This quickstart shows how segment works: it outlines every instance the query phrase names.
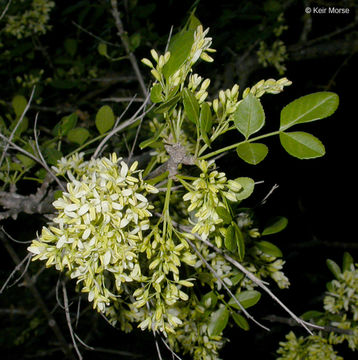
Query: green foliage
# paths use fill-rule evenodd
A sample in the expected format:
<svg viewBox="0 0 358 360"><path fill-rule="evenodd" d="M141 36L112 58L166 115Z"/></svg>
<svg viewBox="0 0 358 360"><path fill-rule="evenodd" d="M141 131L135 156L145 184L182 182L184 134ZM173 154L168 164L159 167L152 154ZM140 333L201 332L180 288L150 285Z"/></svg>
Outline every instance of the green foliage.
<svg viewBox="0 0 358 360"><path fill-rule="evenodd" d="M354 352L358 346L358 329L357 325L358 313L358 270L354 264L352 256L346 252L343 257L343 272L338 264L327 258L327 266L334 276L334 280L327 284L327 292L323 300L325 312L309 311L302 315L305 320L309 320L322 327L318 334L305 337L298 337L291 331L286 337L287 342L280 342L280 347L277 352L280 356L279 359L286 360L299 358L320 359L344 359L338 355L333 346L347 341L349 348Z"/></svg>

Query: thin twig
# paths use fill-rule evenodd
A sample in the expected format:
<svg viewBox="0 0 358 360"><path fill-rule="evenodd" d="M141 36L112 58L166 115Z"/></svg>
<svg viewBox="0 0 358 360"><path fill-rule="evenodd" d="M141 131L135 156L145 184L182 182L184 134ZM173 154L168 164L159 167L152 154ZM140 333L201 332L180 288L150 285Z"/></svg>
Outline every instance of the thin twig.
<svg viewBox="0 0 358 360"><path fill-rule="evenodd" d="M160 337L163 343L166 347L171 353L173 358L175 357L176 359L181 360L183 359L177 355L170 347L163 338L164 337Z"/></svg>
<svg viewBox="0 0 358 360"><path fill-rule="evenodd" d="M189 245L200 258L205 265L208 269L215 277L225 289L228 293L234 300L236 304L240 307L241 310L245 315L248 318L262 328L268 331L270 331L270 329L266 327L259 322L251 315L248 312L239 301L227 286L225 283L206 260L200 252L192 242L187 238L186 239L186 240Z"/></svg>
<svg viewBox="0 0 358 360"><path fill-rule="evenodd" d="M96 158L104 145L111 137L120 131L126 128L142 118L152 109L153 105L148 109L142 115L138 116L138 115L143 109L146 105L149 100L149 96L148 96L145 101L131 118L116 127L115 127L105 136L101 142L97 147L95 153L93 154L93 158Z"/></svg>
<svg viewBox="0 0 358 360"><path fill-rule="evenodd" d="M0 167L6 155L9 145L12 141L13 137L14 137L16 132L23 120L29 108L33 98L35 92L36 86L34 86L31 93L29 100L26 105L19 119L11 133L8 140L7 144L6 144L1 157L0 160Z"/></svg>
<svg viewBox="0 0 358 360"><path fill-rule="evenodd" d="M9 0L2 13L0 16L0 22L5 15L8 10L9 7L12 1L13 0Z"/></svg>
<svg viewBox="0 0 358 360"><path fill-rule="evenodd" d="M121 47L118 44L109 42L96 35L82 27L82 26L73 21L72 20L72 24L78 28L82 31L86 33L96 39L105 44L116 47Z"/></svg>
<svg viewBox="0 0 358 360"><path fill-rule="evenodd" d="M332 332L344 334L349 335L354 335L353 331L349 329L344 329L333 326L328 325L324 326L320 326L310 323L306 322L307 326L327 332ZM291 318L287 318L274 315L269 315L262 318L265 320L272 322L284 323L290 326L299 326L299 324Z"/></svg>
<svg viewBox="0 0 358 360"><path fill-rule="evenodd" d="M70 347L67 343L65 338L61 331L61 330L56 321L48 309L45 302L37 289L31 280L30 276L25 272L24 277L26 282L33 296L46 317L48 321L50 327L54 333L60 344L61 349L67 357L68 359L75 360L75 358ZM10 244L9 242L2 232L0 232L0 238L2 241L4 246L15 264L17 265L21 262L17 254Z"/></svg>
<svg viewBox="0 0 358 360"><path fill-rule="evenodd" d="M118 5L117 0L111 0L112 12L113 17L118 31L118 34L124 47L125 51L128 56L136 76L141 88L143 95L146 97L148 93L147 92L146 86L139 68L137 60L133 53L130 49L130 46L124 30L122 22L120 18L120 13L118 10Z"/></svg>
<svg viewBox="0 0 358 360"><path fill-rule="evenodd" d="M101 99L101 101L106 102L106 101L111 102L143 102L146 100L143 98L134 98L136 99L129 97L111 97L109 98L105 98Z"/></svg>
<svg viewBox="0 0 358 360"><path fill-rule="evenodd" d="M34 128L34 134L35 144L38 155L41 160L42 165L46 170L51 177L56 181L62 190L62 191L66 191L66 190L62 183L52 171L47 164L43 156L38 142L37 129L37 125L38 117L39 113L37 113L35 117Z"/></svg>
<svg viewBox="0 0 358 360"><path fill-rule="evenodd" d="M79 350L77 344L73 330L71 322L71 319L69 309L67 292L65 284L64 280L63 282L62 280L63 297L64 301L65 313L67 322L71 337L73 345L77 354L79 359L81 360L83 359L82 355Z"/></svg>
<svg viewBox="0 0 358 360"><path fill-rule="evenodd" d="M134 151L138 138L141 128L143 121L143 120L144 115L140 120L140 122L137 128L136 133L131 149L129 153L128 159L128 163L130 163L133 155ZM145 112L145 108L143 108L143 113Z"/></svg>
<svg viewBox="0 0 358 360"><path fill-rule="evenodd" d="M30 253L26 255L22 261L18 264L16 266L10 274L0 290L0 295L2 294L5 289L15 285L24 275L24 274L27 270L31 259L31 255ZM23 270L23 271L19 278L12 284L8 286L7 286L10 281L17 271L21 271L19 270ZM24 268L23 269L23 265L27 260L28 262Z"/></svg>

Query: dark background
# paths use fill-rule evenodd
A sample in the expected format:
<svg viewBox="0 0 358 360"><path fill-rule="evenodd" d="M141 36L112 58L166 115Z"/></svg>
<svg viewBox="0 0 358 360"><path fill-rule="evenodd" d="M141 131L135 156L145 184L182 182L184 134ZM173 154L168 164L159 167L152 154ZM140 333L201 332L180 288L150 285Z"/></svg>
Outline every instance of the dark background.
<svg viewBox="0 0 358 360"><path fill-rule="evenodd" d="M258 64L255 53L259 40L273 41L272 29L279 13L283 11L288 28L281 37L288 49L287 70L284 75L294 83L278 95L265 95L262 100L266 115L267 131L278 129L279 113L283 106L300 96L323 90L336 92L340 98L340 105L334 116L308 125L303 128L318 137L326 147L326 154L323 158L302 161L291 157L281 148L277 137L265 141L271 150L263 163L256 167L244 163L231 153L219 165L231 176L249 176L264 183L257 185L255 194L248 200L247 206L255 207L259 219L264 224L271 216L282 215L288 218L289 226L271 240L283 250L286 263L284 271L292 283L290 289L275 292L297 315L309 310L322 310L322 302L325 285L332 277L325 264L327 257L340 264L344 250L348 251L357 261L356 208L357 189L355 172L356 162L356 98L358 34L356 24L358 14L353 1L313 1L309 6L326 7L333 4L350 9L350 15L311 14L312 27L305 41L300 41L305 21L305 7L311 2L297 1L234 1L222 0L215 3L203 1L124 2L119 5L128 10L123 21L129 33L139 31L143 41L136 51L138 59L148 55L149 48L163 49L171 26L176 30L183 25L191 6L197 5L196 15L205 27L209 27L216 53L214 64L200 64L195 70L203 76L213 78L213 90L239 83L241 91L262 79L281 77L273 67L264 68ZM102 70L107 68L109 74L120 75L132 71L124 62L108 64L107 60L95 56L96 46L94 39L81 33L72 25L72 21L79 22L80 9L66 14L67 2L57 2L50 19L57 31L46 34L42 39L53 59L60 53L65 36L78 37L81 41L80 52L87 64L96 61ZM226 331L231 340L222 351L222 358L228 359L250 353L250 358L274 359L278 343L291 328L287 324L267 323L273 328L269 334L254 326L247 333L233 328ZM112 328L99 317L84 316L78 330L78 334L92 326L94 335L90 344L105 349L112 348L144 354L146 358L157 358L153 338L136 331L128 336ZM35 327L24 335L25 341L14 346L11 342L26 330L31 319L15 317L9 318L0 313L0 318L4 323L0 336L1 353L4 359L21 359L38 353L49 335L45 328ZM42 105L55 107L76 106L91 114L98 104L96 95L87 100L86 95L96 90L97 82L85 87L68 89L62 92L55 88L49 93L44 86ZM20 215L17 221L7 220L6 230L20 240L32 239L41 226L43 218ZM100 16L86 18L81 25L104 38L114 39L115 30L108 14L108 1L95 3L104 9ZM25 309L32 304L27 288L13 287L0 297L0 308L22 305ZM0 72L0 77L6 86L1 92L4 100L9 101L19 90L11 78L22 72L7 64ZM265 295L252 312L256 319L272 314L287 316ZM137 91L137 83L131 82L103 87L99 84L101 97ZM40 290L46 293L59 276L49 270L49 275L41 277ZM3 249L0 278L5 279L14 266ZM43 111L44 126L51 128L60 114ZM36 65L43 65L48 75L53 75L45 60L37 54ZM55 315L66 333L66 323L62 311L56 310ZM101 353L101 359L122 359L119 354ZM279 185L264 205L259 204L275 184ZM21 259L26 252L26 246L13 244ZM345 359L354 359L353 354L338 347ZM84 359L99 358L97 353L85 352ZM297 334L305 334L301 328L294 328ZM62 358L57 353L44 358ZM231 138L222 140L228 144L236 140ZM254 49L242 58L252 45ZM148 69L141 67L143 74Z"/></svg>

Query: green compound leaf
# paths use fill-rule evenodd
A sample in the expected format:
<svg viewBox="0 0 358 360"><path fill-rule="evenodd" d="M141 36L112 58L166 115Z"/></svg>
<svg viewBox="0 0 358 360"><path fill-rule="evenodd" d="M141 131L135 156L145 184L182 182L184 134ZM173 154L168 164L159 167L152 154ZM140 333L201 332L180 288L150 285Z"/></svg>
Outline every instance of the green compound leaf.
<svg viewBox="0 0 358 360"><path fill-rule="evenodd" d="M11 103L17 118L18 118L21 116L25 109L27 104L27 101L25 97L21 95L15 95L13 98Z"/></svg>
<svg viewBox="0 0 358 360"><path fill-rule="evenodd" d="M263 230L262 235L269 235L274 234L280 232L285 229L288 223L288 219L287 218L282 216L279 216L272 219L267 227Z"/></svg>
<svg viewBox="0 0 358 360"><path fill-rule="evenodd" d="M327 259L326 262L326 264L329 270L330 270L337 280L341 279L340 278L341 273L342 273L340 268L338 264L332 260L331 259Z"/></svg>
<svg viewBox="0 0 358 360"><path fill-rule="evenodd" d="M186 60L190 53L194 40L194 30L184 30L173 36L168 49L171 55L169 60L163 68L163 73L166 79L168 80L170 76L174 74L183 64Z"/></svg>
<svg viewBox="0 0 358 360"><path fill-rule="evenodd" d="M244 135L246 139L254 133L260 130L263 126L265 122L265 116L263 108L260 101L253 95L250 92L240 103L237 108L233 116L234 123L237 129Z"/></svg>
<svg viewBox="0 0 358 360"><path fill-rule="evenodd" d="M239 314L233 312L231 315L236 324L242 329L246 331L248 331L250 328L248 323L246 319L246 318Z"/></svg>
<svg viewBox="0 0 358 360"><path fill-rule="evenodd" d="M195 96L189 89L185 88L183 91L183 101L184 109L189 120L195 124L197 124L199 119L199 104Z"/></svg>
<svg viewBox="0 0 358 360"><path fill-rule="evenodd" d="M221 333L225 328L228 322L229 318L229 312L225 307L221 307L216 311L211 314L209 323L208 328L208 335L211 336L217 336L221 334Z"/></svg>
<svg viewBox="0 0 358 360"><path fill-rule="evenodd" d="M266 157L268 153L268 149L266 145L259 143L251 143L245 142L241 144L240 143L236 149L238 155L241 159L250 164L255 165L261 162Z"/></svg>
<svg viewBox="0 0 358 360"><path fill-rule="evenodd" d="M256 243L257 248L258 248L264 253L278 258L283 256L283 255L280 249L275 245L270 242L266 241L261 241Z"/></svg>
<svg viewBox="0 0 358 360"><path fill-rule="evenodd" d="M236 198L239 200L243 200L247 198L253 193L255 184L254 180L248 177L238 177L240 178L236 178L235 181L241 184L242 188L236 195Z"/></svg>
<svg viewBox="0 0 358 360"><path fill-rule="evenodd" d="M68 132L67 137L67 139L71 142L76 143L79 145L83 145L89 136L90 135L88 130L84 128L77 127L77 128L72 129Z"/></svg>
<svg viewBox="0 0 358 360"><path fill-rule="evenodd" d="M115 117L113 111L110 106L106 105L103 105L98 111L96 115L95 123L98 130L100 134L102 134L106 132L112 128L115 122Z"/></svg>
<svg viewBox="0 0 358 360"><path fill-rule="evenodd" d="M290 103L282 109L280 119L280 130L284 130L298 123L305 123L325 118L334 113L337 108L339 103L339 99L338 95L332 92L318 92L316 93L310 94L299 98Z"/></svg>
<svg viewBox="0 0 358 360"><path fill-rule="evenodd" d="M286 151L291 155L300 159L308 159L320 157L325 154L325 148L319 139L308 133L304 132L291 132L287 133L283 132L279 134L281 144Z"/></svg>

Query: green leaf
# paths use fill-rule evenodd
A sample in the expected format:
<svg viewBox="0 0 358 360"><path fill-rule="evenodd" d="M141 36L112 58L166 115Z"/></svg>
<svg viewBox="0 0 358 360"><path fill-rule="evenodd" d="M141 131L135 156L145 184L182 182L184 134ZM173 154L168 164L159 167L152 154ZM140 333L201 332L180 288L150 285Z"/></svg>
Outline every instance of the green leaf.
<svg viewBox="0 0 358 360"><path fill-rule="evenodd" d="M183 64L189 55L194 41L194 30L184 30L172 37L168 50L171 54L170 58L163 68L163 73L166 79L168 80L170 76L174 74Z"/></svg>
<svg viewBox="0 0 358 360"><path fill-rule="evenodd" d="M68 132L67 137L67 139L71 142L76 143L80 145L84 144L87 139L89 136L90 135L88 130L84 128L78 127L73 129L72 129Z"/></svg>
<svg viewBox="0 0 358 360"><path fill-rule="evenodd" d="M154 84L151 90L150 97L150 98L153 103L158 103L163 101L162 88L163 87L159 84L155 84L155 86Z"/></svg>
<svg viewBox="0 0 358 360"><path fill-rule="evenodd" d="M27 156L22 154L17 154L16 156L21 162L25 168L29 168L33 166L36 162L34 160Z"/></svg>
<svg viewBox="0 0 358 360"><path fill-rule="evenodd" d="M241 261L244 259L245 253L245 244L244 237L241 230L237 224L236 223L232 223L233 227L234 225L235 236L237 247L237 251L240 262Z"/></svg>
<svg viewBox="0 0 358 360"><path fill-rule="evenodd" d="M202 24L201 23L200 20L193 14L195 13L191 13L189 18L188 21L187 29L196 31L197 27Z"/></svg>
<svg viewBox="0 0 358 360"><path fill-rule="evenodd" d="M268 153L268 149L266 145L259 143L253 143L245 142L241 144L236 148L236 150L238 155L241 159L250 164L255 165L261 162L265 158Z"/></svg>
<svg viewBox="0 0 358 360"><path fill-rule="evenodd" d="M347 252L344 252L343 257L343 261L342 268L343 272L346 271L351 271L351 267L354 263L353 257Z"/></svg>
<svg viewBox="0 0 358 360"><path fill-rule="evenodd" d="M220 218L222 219L224 224L230 224L232 220L232 218L229 211L224 207L222 206L220 206L215 209Z"/></svg>
<svg viewBox="0 0 358 360"><path fill-rule="evenodd" d="M216 336L220 335L225 328L228 322L229 316L229 312L225 307L221 307L216 311L211 314L209 323L208 328L208 332L209 336Z"/></svg>
<svg viewBox="0 0 358 360"><path fill-rule="evenodd" d="M280 130L284 130L296 124L309 122L325 118L334 113L337 108L339 103L339 99L338 95L332 92L318 92L304 96L297 99L285 106L281 112L280 121Z"/></svg>
<svg viewBox="0 0 358 360"><path fill-rule="evenodd" d="M235 181L241 184L242 188L237 194L236 192L236 198L239 200L243 200L247 198L253 193L255 184L254 180L248 177L238 177L240 178L236 178Z"/></svg>
<svg viewBox="0 0 358 360"><path fill-rule="evenodd" d="M233 285L237 285L245 276L242 272L237 272L235 275L230 278L231 281Z"/></svg>
<svg viewBox="0 0 358 360"><path fill-rule="evenodd" d="M208 309L211 308L215 307L216 304L218 299L216 294L212 291L210 291L201 298L201 302L204 307Z"/></svg>
<svg viewBox="0 0 358 360"><path fill-rule="evenodd" d="M211 111L210 106L208 103L204 102L201 106L201 109L199 119L199 123L201 134L202 137L206 144L210 147L210 141L208 136L207 133L211 131L212 125L212 115Z"/></svg>
<svg viewBox="0 0 358 360"><path fill-rule="evenodd" d="M183 92L183 101L184 109L189 120L193 122L195 124L197 124L199 119L199 104L195 96L189 89L185 88Z"/></svg>
<svg viewBox="0 0 358 360"><path fill-rule="evenodd" d="M141 37L140 33L135 33L131 35L129 39L130 47L131 51L133 52L140 45L141 41Z"/></svg>
<svg viewBox="0 0 358 360"><path fill-rule="evenodd" d="M269 255L279 258L277 257L282 257L282 253L280 249L275 245L270 242L266 241L259 241L261 242L257 242L256 245L261 251L268 255Z"/></svg>
<svg viewBox="0 0 358 360"><path fill-rule="evenodd" d="M52 131L52 135L63 137L61 136L67 135L68 132L76 126L78 117L76 113L73 113L69 115L62 118L60 122L56 125Z"/></svg>
<svg viewBox="0 0 358 360"><path fill-rule="evenodd" d="M325 154L325 148L321 141L312 135L308 133L304 132L291 132L287 133L283 132L279 134L281 144L287 152L291 155L300 159L308 159L320 157Z"/></svg>
<svg viewBox="0 0 358 360"><path fill-rule="evenodd" d="M62 198L63 191L59 190L56 190L54 193L54 200L56 200L60 198L61 196Z"/></svg>
<svg viewBox="0 0 358 360"><path fill-rule="evenodd" d="M46 161L51 165L57 165L57 161L64 155L61 152L54 148L46 148L43 150L43 154L44 156Z"/></svg>
<svg viewBox="0 0 358 360"><path fill-rule="evenodd" d="M167 112L176 105L181 98L181 94L177 94L177 95L172 97L158 106L155 110L156 113L163 113Z"/></svg>
<svg viewBox="0 0 358 360"><path fill-rule="evenodd" d="M28 118L24 116L20 124L15 132L15 136L20 136L21 134L22 133L27 130L28 126ZM10 128L11 131L15 128L17 124L20 120L20 117L18 117L11 123Z"/></svg>
<svg viewBox="0 0 358 360"><path fill-rule="evenodd" d="M246 309L253 306L259 301L261 297L261 293L255 290L247 290L239 292L235 296L236 298L242 306ZM230 306L234 307L236 309L240 310L240 308L234 298L231 298L228 302Z"/></svg>
<svg viewBox="0 0 358 360"><path fill-rule="evenodd" d="M233 226L231 225L227 228L226 233L226 234L224 242L225 246L229 251L234 252L236 251L237 246L235 238L235 231Z"/></svg>
<svg viewBox="0 0 358 360"><path fill-rule="evenodd" d="M326 262L326 264L329 269L338 281L340 278L341 273L342 273L340 268L338 264L332 260L331 259L327 259Z"/></svg>
<svg viewBox="0 0 358 360"><path fill-rule="evenodd" d="M112 128L115 122L115 117L113 112L110 106L106 105L103 105L98 111L96 115L95 123L98 130L100 134L102 134L106 132Z"/></svg>
<svg viewBox="0 0 358 360"><path fill-rule="evenodd" d="M233 312L231 315L236 324L241 328L246 331L248 331L250 328L248 323L246 319L246 318L241 315L237 313Z"/></svg>
<svg viewBox="0 0 358 360"><path fill-rule="evenodd" d="M76 39L70 38L66 38L64 42L64 47L67 53L72 57L76 54L78 46L78 43Z"/></svg>
<svg viewBox="0 0 358 360"><path fill-rule="evenodd" d="M325 314L322 312L317 311L313 310L310 310L301 315L301 319L305 321L309 321L316 320L322 317Z"/></svg>
<svg viewBox="0 0 358 360"><path fill-rule="evenodd" d="M145 140L139 144L140 149L144 149L145 147L149 146L155 142L160 136L162 132L165 127L165 124L162 124L156 131L153 137Z"/></svg>
<svg viewBox="0 0 358 360"><path fill-rule="evenodd" d="M107 44L102 42L100 44L99 42L97 49L99 54L107 58L109 58L109 56L107 50Z"/></svg>
<svg viewBox="0 0 358 360"><path fill-rule="evenodd" d="M280 232L285 229L288 223L288 219L285 217L281 216L277 216L271 220L268 226L263 230L262 235L269 235L274 234Z"/></svg>
<svg viewBox="0 0 358 360"><path fill-rule="evenodd" d="M250 92L239 104L236 110L233 115L234 124L239 131L244 135L246 139L253 134L258 131L262 128L265 122L265 116L263 108L260 101L253 95Z"/></svg>
<svg viewBox="0 0 358 360"><path fill-rule="evenodd" d="M15 95L13 98L11 103L17 118L18 118L21 116L25 109L27 104L27 101L25 97L21 95Z"/></svg>

